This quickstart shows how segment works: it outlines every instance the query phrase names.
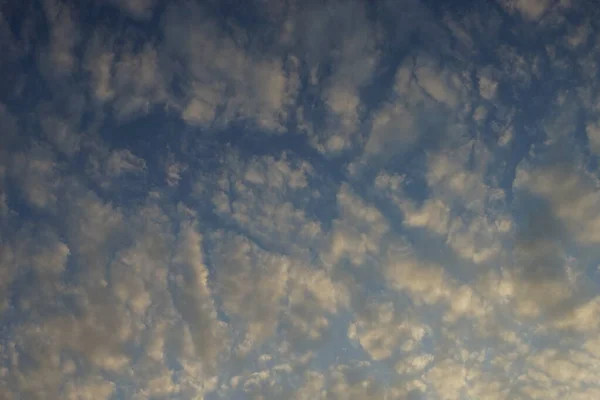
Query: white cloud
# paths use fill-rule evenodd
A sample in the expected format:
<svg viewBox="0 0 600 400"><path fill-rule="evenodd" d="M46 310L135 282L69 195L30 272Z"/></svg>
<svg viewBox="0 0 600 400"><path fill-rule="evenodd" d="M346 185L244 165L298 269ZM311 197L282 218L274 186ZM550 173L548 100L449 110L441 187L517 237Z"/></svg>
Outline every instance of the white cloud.
<svg viewBox="0 0 600 400"><path fill-rule="evenodd" d="M435 364L427 373L427 380L434 389L439 399L444 400L450 400L460 398L462 389L466 386L466 382L467 374L464 366L451 359L437 361Z"/></svg>
<svg viewBox="0 0 600 400"><path fill-rule="evenodd" d="M159 66L159 56L156 50L148 44L140 52L123 52L114 65L113 86L118 95L115 100L114 107L115 114L120 118L127 118L140 113L144 114L149 112L151 105L158 104L166 101L167 96L164 79ZM105 97L105 93L110 94L111 91L102 87L95 90ZM103 84L104 71L101 73L99 83Z"/></svg>
<svg viewBox="0 0 600 400"><path fill-rule="evenodd" d="M261 343L275 333L287 288L288 277L291 261L286 257L265 252L243 237L222 234L212 239L220 243L212 256L215 265L218 294L222 300L224 309L229 315L240 318L243 325L246 329L246 339L251 343Z"/></svg>
<svg viewBox="0 0 600 400"><path fill-rule="evenodd" d="M99 376L95 376L76 383L71 382L67 383L64 392L65 399L75 399L88 400L97 399L109 399L113 394L115 392L116 386L113 382L108 381Z"/></svg>
<svg viewBox="0 0 600 400"><path fill-rule="evenodd" d="M446 309L443 318L444 322L453 323L464 317L481 320L486 319L491 310L487 302L474 288L467 284L463 284L450 274L441 266L417 258L414 250L407 243L397 242L391 246L384 268L384 272L388 283L391 288L405 293L410 296L414 304L421 306L428 306L444 304Z"/></svg>
<svg viewBox="0 0 600 400"><path fill-rule="evenodd" d="M507 10L512 11L518 11L525 18L529 20L536 20L540 18L547 10L551 4L551 0L503 0L503 5Z"/></svg>
<svg viewBox="0 0 600 400"><path fill-rule="evenodd" d="M395 369L397 373L401 375L408 374L421 374L431 363L434 359L433 355L426 353L410 356L404 358L396 364Z"/></svg>
<svg viewBox="0 0 600 400"><path fill-rule="evenodd" d="M178 289L175 302L177 310L186 323L190 334L190 338L193 343L195 352L208 371L215 366L220 348L224 343L221 323L217 320L216 309L211 294L211 290L208 284L208 270L204 264L201 244L202 236L197 232L195 224L191 223L183 228L179 235L179 241L173 262L173 270L170 277L173 283Z"/></svg>
<svg viewBox="0 0 600 400"><path fill-rule="evenodd" d="M56 0L45 0L43 3L43 9L50 28L50 38L48 47L40 60L40 67L42 71L47 72L53 77L65 77L72 73L76 70L78 62L75 53L75 46L79 43L80 37L79 28L77 22L77 16L73 8L63 2Z"/></svg>
<svg viewBox="0 0 600 400"><path fill-rule="evenodd" d="M480 95L484 98L488 100L492 100L496 95L498 84L499 83L492 78L487 76L486 72L481 71L484 73L480 73L479 82L478 81Z"/></svg>
<svg viewBox="0 0 600 400"><path fill-rule="evenodd" d="M113 150L108 158L106 162L106 171L109 176L118 176L125 173L137 173L142 172L146 169L146 164L144 160L134 155L127 149L120 149L118 150Z"/></svg>
<svg viewBox="0 0 600 400"><path fill-rule="evenodd" d="M144 20L150 18L152 15L153 8L154 8L157 0L111 0L112 3L135 18Z"/></svg>
<svg viewBox="0 0 600 400"><path fill-rule="evenodd" d="M20 8L2 7L0 46L8 61L1 64L0 155L0 391L8 399L212 398L293 399L509 399L598 398L600 355L596 244L600 241L597 156L600 152L596 105L594 28L578 5L565 13L569 1L505 0L500 8L486 4L467 11L444 8L442 15L413 0L365 5L359 1L307 7L296 1L254 0L240 7L183 3L162 5L154 0L114 0L80 5L48 0L37 17ZM97 21L99 13L116 20Z"/></svg>
<svg viewBox="0 0 600 400"><path fill-rule="evenodd" d="M284 154L279 157L256 157L243 164L238 156L232 155L227 162L228 166L217 180L217 189L212 200L218 214L234 221L249 232L253 237L271 244L283 251L304 254L310 249L320 247L319 241L323 235L320 222L303 209L302 205L319 195L309 186L309 182L315 174L309 162L290 159Z"/></svg>
<svg viewBox="0 0 600 400"><path fill-rule="evenodd" d="M586 21L577 26L573 26L569 34L566 39L566 40L570 47L576 48L586 44L590 36L591 31L589 23Z"/></svg>
<svg viewBox="0 0 600 400"><path fill-rule="evenodd" d="M409 202L403 203L400 206L405 215L404 223L409 226L414 227L422 227L427 228L437 233L444 234L448 231L450 212L448 207L442 201L429 199L419 208L417 208Z"/></svg>
<svg viewBox="0 0 600 400"><path fill-rule="evenodd" d="M241 46L240 38L232 37L207 18L203 10L194 6L171 6L164 19L164 28L166 39L163 57L181 57L185 63L186 73L182 78L186 80L185 96L180 107L182 118L192 125L208 126L214 121L223 124L240 119L250 119L263 129L275 132L284 131L289 107L296 94L297 84L293 66L288 72L286 60L268 53L250 53ZM294 64L294 59L289 59L290 66Z"/></svg>
<svg viewBox="0 0 600 400"><path fill-rule="evenodd" d="M373 377L369 375L368 370L369 363L364 362L362 363L358 362L348 365L338 365L330 367L329 376L329 389L327 393L328 397L336 400L347 399L379 398L384 398L386 391L385 387Z"/></svg>
<svg viewBox="0 0 600 400"><path fill-rule="evenodd" d="M568 163L559 162L551 165L546 165L538 167L523 165L518 169L514 184L517 188L530 192L547 200L556 216L563 222L580 244L591 245L600 241L600 219L598 212L598 199L600 195L597 190L597 180L579 168Z"/></svg>
<svg viewBox="0 0 600 400"><path fill-rule="evenodd" d="M420 342L427 333L428 327L419 322L415 317L411 315L405 310L397 311L392 303L385 303L383 304L367 305L365 312L358 316L356 321L350 325L348 334L351 340L357 340L360 344L368 353L373 360L380 360L389 358L396 349L401 349L406 352L413 350L416 347L420 347Z"/></svg>
<svg viewBox="0 0 600 400"><path fill-rule="evenodd" d="M451 108L456 107L459 99L458 96L457 89L461 87L460 77L446 71L441 71L429 63L425 63L421 66L415 72L418 83L429 96L436 101L441 103Z"/></svg>
<svg viewBox="0 0 600 400"><path fill-rule="evenodd" d="M504 190L488 185L485 181L485 173L489 155L481 144L467 143L453 150L452 157L448 151L429 154L425 177L432 194L419 203L408 196L406 188L412 177L380 173L375 179L375 188L379 194L387 198L401 210L404 216L403 223L406 227L424 229L446 238L446 244L460 257L477 264L489 261L501 253L501 240L506 239L511 232L512 221L504 205ZM476 160L472 167L467 166L471 153Z"/></svg>
<svg viewBox="0 0 600 400"><path fill-rule="evenodd" d="M550 143L573 134L575 126L581 112L577 97L568 89L563 91L558 91L554 100L549 106L550 114L544 124L544 128L547 136ZM560 61L555 62L556 67L558 70ZM568 70L573 67L569 66L563 67Z"/></svg>
<svg viewBox="0 0 600 400"><path fill-rule="evenodd" d="M600 154L600 128L596 122L589 122L586 127L586 131L588 138L590 150L597 155Z"/></svg>
<svg viewBox="0 0 600 400"><path fill-rule="evenodd" d="M182 177L181 176L183 172L187 169L185 165L177 162L168 163L166 170L166 181L169 186L177 186Z"/></svg>
<svg viewBox="0 0 600 400"><path fill-rule="evenodd" d="M111 102L113 112L117 119L124 120L147 114L155 105L169 104L169 93L165 74L160 63L160 53L149 41L140 46L134 45L133 41L119 43L117 38L106 32L99 31L94 34L86 51L83 67L90 75L89 89L94 100L101 104Z"/></svg>
<svg viewBox="0 0 600 400"><path fill-rule="evenodd" d="M107 40L97 33L88 46L84 60L83 67L90 75L90 81L91 91L95 99L102 103L111 100L116 96L115 91L112 86L112 79L115 55L113 51L106 42Z"/></svg>
<svg viewBox="0 0 600 400"><path fill-rule="evenodd" d="M497 198L502 198L503 190L488 187L484 181L484 173L489 156L486 149L481 147L480 143L465 143L459 147L436 153L430 154L428 158L428 167L426 177L429 185L437 194L449 203L464 202L464 206L476 212L480 212L485 207L487 202L492 201ZM467 164L474 148L473 145L477 146L474 155L478 159L475 168L468 168Z"/></svg>
<svg viewBox="0 0 600 400"><path fill-rule="evenodd" d="M115 149L111 150L101 145L96 144L90 147L91 153L87 161L86 171L88 175L96 181L102 188L107 189L111 188L119 178L128 178L138 175L143 175L147 168L145 160L135 155L128 149Z"/></svg>
<svg viewBox="0 0 600 400"><path fill-rule="evenodd" d="M66 219L66 237L41 224L32 224L16 234L2 249L3 295L2 312L18 312L27 318L10 328L14 336L3 338L2 353L13 359L10 370L0 378L3 388L11 380L10 390L35 398L110 398L117 389L116 381L127 382L130 398L173 395L196 396L210 389L211 373L215 368L222 344L226 341L222 325L217 319L201 247L201 236L184 208L176 218L182 219L178 238L173 237L172 221L157 205L150 202L131 212L124 214L73 182L67 182L64 197L69 214ZM176 360L183 368L176 372L170 369L169 360ZM133 351L140 351L143 356L134 358ZM20 288L24 279L32 281Z"/></svg>
<svg viewBox="0 0 600 400"><path fill-rule="evenodd" d="M288 317L294 329L293 335L300 337L312 339L319 339L330 326L329 317L337 313L342 309L347 307L349 302L349 295L348 290L344 285L334 281L325 270L320 269L295 263L289 270Z"/></svg>
<svg viewBox="0 0 600 400"><path fill-rule="evenodd" d="M401 152L411 146L417 139L419 134L418 129L415 125L414 116L401 104L394 104L390 103L385 106L378 112L374 116L372 130L364 150L368 153L381 154L379 153Z"/></svg>
<svg viewBox="0 0 600 400"><path fill-rule="evenodd" d="M304 382L303 386L298 389L295 393L294 398L296 400L308 400L321 397L324 397L326 393L324 389L325 378L323 374L319 372L315 371L307 371L304 375Z"/></svg>
<svg viewBox="0 0 600 400"><path fill-rule="evenodd" d="M388 222L378 209L368 205L355 194L348 185L343 184L340 188L337 195L337 201L340 214L340 218L336 219L330 237L329 247L323 256L323 260L327 265L332 266L345 259L358 267L364 262L369 254L374 255L380 253L380 243L389 230Z"/></svg>
<svg viewBox="0 0 600 400"><path fill-rule="evenodd" d="M467 260L470 260L476 264L480 264L489 261L502 251L500 240L509 228L512 222L508 219L499 219L490 221L488 218L482 216L472 217L471 221L465 221L463 218L455 217L451 223L447 241L450 246L458 255Z"/></svg>
<svg viewBox="0 0 600 400"><path fill-rule="evenodd" d="M73 126L66 120L54 115L49 115L41 119L42 129L52 144L61 152L69 156L72 156L78 152L80 148L80 137L77 132L74 131Z"/></svg>
<svg viewBox="0 0 600 400"><path fill-rule="evenodd" d="M52 210L56 207L59 194L58 190L60 183L60 177L57 163L53 152L36 143L34 143L30 152L21 152L13 154L9 173L16 183L28 203L35 207L42 209Z"/></svg>
<svg viewBox="0 0 600 400"><path fill-rule="evenodd" d="M106 374L127 381L133 379L135 394L131 391L132 398L183 393L189 396L201 394L202 390L190 392L190 385L195 379L199 388L203 379L202 374L211 368L210 354L218 349L217 342L209 340L205 332L210 329L210 309L207 314L190 315L179 307L192 332L190 336L199 334L198 325L204 330L200 348L192 344L190 350L202 358L189 353L190 348L182 348L178 360L183 366L178 384L172 381L173 372L168 369L163 353L168 343L172 345L175 331L167 327L176 323L167 286L168 251L156 245L167 246L170 239L160 222L153 222L152 218L163 219L162 224L170 222L150 207L129 222L137 228L142 228L133 246L120 252L110 266L111 276L108 282L97 284L80 279L81 285L69 290L57 281L53 282L51 297L47 298L45 305L35 305L37 310L47 307L55 307L54 300L63 296L76 296L78 312L71 314L65 308L62 315L40 315L39 321L32 321L17 328L18 335L13 344L19 360L25 360L22 364L16 363L8 378L16 383L15 390L32 398L44 398L48 395L64 398L110 398L117 388L115 381L107 380ZM64 246L52 255L44 253L36 254L33 259L45 268L65 263L55 258L59 254L64 259ZM140 347L145 355L140 358L133 358L126 345ZM34 301L42 295L40 282L37 293L32 292L28 301ZM179 267L187 262L185 254L174 258ZM194 286L194 298L201 299L202 293L197 293L198 286ZM177 355L177 349L170 347L170 356ZM193 248L181 252L189 252L191 258L195 258ZM80 371L81 365L86 365L86 369ZM28 360L36 362L35 368Z"/></svg>
<svg viewBox="0 0 600 400"><path fill-rule="evenodd" d="M305 124L313 145L321 151L334 154L355 146L361 137L359 132L361 99L360 91L372 78L380 56L377 46L376 29L368 18L364 5L358 2L352 2L348 4L334 3L329 6L328 12L324 12L322 8L309 8L290 17L288 23L291 27L291 37L300 52L299 57L306 59L311 72L311 86L323 86L322 98L327 108L326 126L324 131L312 127L310 109L300 108L300 115ZM331 73L322 78L318 76L328 62L331 68ZM331 25L337 27L334 31L330 30Z"/></svg>

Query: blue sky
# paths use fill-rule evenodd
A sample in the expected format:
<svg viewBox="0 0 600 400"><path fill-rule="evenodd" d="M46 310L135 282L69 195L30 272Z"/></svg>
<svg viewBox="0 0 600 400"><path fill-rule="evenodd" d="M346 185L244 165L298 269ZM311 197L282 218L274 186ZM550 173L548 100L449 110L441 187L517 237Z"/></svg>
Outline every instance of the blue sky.
<svg viewBox="0 0 600 400"><path fill-rule="evenodd" d="M45 0L1 3L0 12L0 396L4 399L386 399L415 400L600 399L600 253L600 114L597 67L600 50L594 4L578 0L417 1L275 1Z"/></svg>

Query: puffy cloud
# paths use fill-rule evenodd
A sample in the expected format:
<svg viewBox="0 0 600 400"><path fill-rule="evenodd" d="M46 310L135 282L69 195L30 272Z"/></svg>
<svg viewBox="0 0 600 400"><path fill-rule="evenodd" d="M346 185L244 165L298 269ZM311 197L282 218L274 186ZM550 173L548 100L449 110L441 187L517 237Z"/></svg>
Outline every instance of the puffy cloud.
<svg viewBox="0 0 600 400"><path fill-rule="evenodd" d="M68 156L72 156L80 150L80 136L69 121L56 115L51 114L46 116L42 117L41 122L42 128L50 141L60 152L65 154Z"/></svg>
<svg viewBox="0 0 600 400"><path fill-rule="evenodd" d="M344 398L351 399L358 399L367 397L374 398L380 398L385 397L386 389L381 382L377 382L377 380L367 372L369 363L359 362L348 365L341 365L335 366L330 369L329 386L328 397L335 399L340 399Z"/></svg>
<svg viewBox="0 0 600 400"><path fill-rule="evenodd" d="M164 79L158 65L159 61L157 51L148 44L137 52L123 52L114 65L113 86L117 94L114 105L115 112L119 117L124 118L140 113L148 113L151 106L156 103L160 104L166 100L166 91ZM100 94L101 98L111 93L110 89L101 87L96 89L96 93ZM106 67L102 66L99 75L99 84L104 85ZM103 55L102 62L107 58Z"/></svg>
<svg viewBox="0 0 600 400"><path fill-rule="evenodd" d="M311 138L311 143L321 151L334 154L350 149L358 143L361 135L359 131L362 105L361 90L371 81L379 60L380 52L378 48L376 27L369 19L365 6L357 2L349 4L335 2L330 5L330 10L326 13L319 7L313 5L299 9L298 13L289 16L286 26L290 27L290 40L300 52L299 56L306 60L310 75L309 86L320 91L319 86L323 86L323 101L326 111L324 131L313 123L313 109L303 105L298 109L303 126ZM337 26L336 31L331 31L330 26ZM324 71L325 65L329 66L329 72Z"/></svg>
<svg viewBox="0 0 600 400"><path fill-rule="evenodd" d="M289 158L284 154L280 157L257 157L245 162L235 155L228 160L229 168L225 169L217 179L217 187L212 199L216 212L225 218L232 220L242 228L247 230L251 236L262 242L272 245L280 251L302 254L314 247L320 247L318 242L323 236L321 225L305 208L319 193L310 187L309 183L314 175L313 167L307 162Z"/></svg>
<svg viewBox="0 0 600 400"><path fill-rule="evenodd" d="M251 343L261 343L275 333L286 290L290 265L290 260L285 257L263 251L243 237L230 237L219 235L213 239L221 243L216 249L214 257L219 295L222 300L224 310L229 314L240 318L246 326L247 332L247 340Z"/></svg>
<svg viewBox="0 0 600 400"><path fill-rule="evenodd" d="M117 149L111 150L101 147L94 147L91 154L88 159L88 164L86 169L89 176L97 182L102 188L107 189L111 188L120 180L128 176L143 175L146 171L146 161L136 156L127 149Z"/></svg>
<svg viewBox="0 0 600 400"><path fill-rule="evenodd" d="M77 15L74 9L70 5L60 1L51 0L43 1L43 8L49 27L49 34L50 38L48 47L44 53L40 54L40 67L43 72L50 74L49 78L59 77L63 78L76 71L78 64L78 60L75 54L75 49L80 39L79 28L77 22Z"/></svg>
<svg viewBox="0 0 600 400"><path fill-rule="evenodd" d="M397 151L401 151L415 142L418 137L418 127L415 126L416 122L414 116L401 104L390 104L385 105L374 117L371 134L365 146L365 152L374 154L386 153L385 149L391 146Z"/></svg>
<svg viewBox="0 0 600 400"><path fill-rule="evenodd" d="M389 358L395 350L399 348L405 351L409 351L418 346L422 339L427 333L427 327L420 323L408 312L398 312L392 303L386 303L384 304L368 305L366 310L358 316L357 321L350 325L349 330L349 337L354 340L357 340L360 344L369 354L373 360L379 360Z"/></svg>
<svg viewBox="0 0 600 400"><path fill-rule="evenodd" d="M169 186L176 186L182 178L182 173L186 170L186 166L180 163L176 162L169 162L166 167L166 181Z"/></svg>
<svg viewBox="0 0 600 400"><path fill-rule="evenodd" d="M548 0L516 0L510 1L504 1L504 6L510 11L516 11L520 13L523 17L529 20L535 20L539 19L550 6L551 2Z"/></svg>
<svg viewBox="0 0 600 400"><path fill-rule="evenodd" d="M31 152L21 152L13 154L10 171L11 176L17 184L25 199L31 206L43 209L53 210L57 206L58 192L60 181L59 168L52 151L37 143L33 143Z"/></svg>
<svg viewBox="0 0 600 400"><path fill-rule="evenodd" d="M548 202L554 215L560 220L581 244L595 244L600 238L598 234L598 219L596 210L597 204L596 197L598 196L596 179L592 176L588 176L585 171L569 163L558 162L550 165L528 168L526 164L518 170L515 182L516 186L535 195L539 196Z"/></svg>
<svg viewBox="0 0 600 400"><path fill-rule="evenodd" d="M374 182L378 194L388 199L402 211L404 227L423 229L436 235L446 238L446 244L460 257L476 264L481 264L491 260L502 252L501 241L507 239L512 230L512 219L505 207L505 194L503 189L487 184L486 179L486 166L490 157L486 150L478 143L467 143L454 149L452 158L447 152L429 154L427 158L427 169L424 176L431 192L428 198L422 200L412 197L409 189L412 182L412 176L383 173L379 173ZM477 158L472 168L467 167L469 157Z"/></svg>
<svg viewBox="0 0 600 400"><path fill-rule="evenodd" d="M325 270L301 265L298 263L290 268L289 275L288 314L293 329L290 333L298 338L320 339L330 326L331 317L346 308L349 302L349 295L347 287L341 283L333 280Z"/></svg>
<svg viewBox="0 0 600 400"><path fill-rule="evenodd" d="M467 372L463 365L453 360L447 359L435 363L435 364L427 374L427 380L431 382L437 396L441 399L448 400L458 398L466 384Z"/></svg>
<svg viewBox="0 0 600 400"><path fill-rule="evenodd" d="M174 301L177 310L186 323L193 343L196 355L209 367L214 367L219 350L224 338L221 333L221 325L218 320L208 281L208 271L203 261L202 242L202 236L197 232L192 222L180 232L176 251L173 261L173 270L169 278L175 286Z"/></svg>
<svg viewBox="0 0 600 400"><path fill-rule="evenodd" d="M481 319L489 312L485 299L468 285L462 284L446 272L443 267L432 263L415 258L414 251L407 244L399 242L394 244L390 252L385 270L387 281L391 287L397 290L406 292L416 305L425 305L444 304L448 306L444 319L449 322L453 322L462 317L467 317Z"/></svg>
<svg viewBox="0 0 600 400"><path fill-rule="evenodd" d="M343 260L347 260L356 266L360 266L369 254L379 254L381 242L389 230L389 223L377 208L368 205L354 193L348 185L342 185L337 195L338 207L340 211L340 218L334 221L334 227L330 235L330 241L329 248L323 257L326 264L334 265Z"/></svg>
<svg viewBox="0 0 600 400"><path fill-rule="evenodd" d="M596 123L590 123L586 126L586 130L588 137L590 149L595 153L598 154L600 153L600 129Z"/></svg>
<svg viewBox="0 0 600 400"><path fill-rule="evenodd" d="M148 114L153 106L167 103L169 98L166 78L160 64L159 53L151 43L146 43L140 48L132 40L119 46L115 38L106 33L96 33L86 51L86 56L84 67L91 77L89 84L90 93L95 101L101 104L111 101L114 113L117 118L124 120L140 115Z"/></svg>
<svg viewBox="0 0 600 400"><path fill-rule="evenodd" d="M126 12L134 18L145 20L152 16L152 11L156 4L156 0L110 0L113 4L121 9Z"/></svg>
<svg viewBox="0 0 600 400"><path fill-rule="evenodd" d="M597 42L587 5L568 1L516 0L465 8L406 1L329 3L263 0L203 3L118 0L82 4L68 0L51 0L35 11L28 3L3 6L0 15L0 76L0 203L0 394L9 399L213 398L290 399L586 399L598 397L600 297L598 293L598 157Z"/></svg>
<svg viewBox="0 0 600 400"><path fill-rule="evenodd" d="M242 44L245 40L243 31L237 36L231 36L212 21L207 19L203 10L193 5L173 5L167 10L164 20L165 47L164 52L165 57L177 57L185 62L185 74L180 74L176 69L174 78L185 80L185 96L180 107L182 118L191 125L208 126L214 121L224 123L239 119L249 119L255 122L258 127L276 132L284 129L289 107L293 101L297 90L297 77L294 71L294 58L290 59L289 63L280 57L266 53L249 53Z"/></svg>
<svg viewBox="0 0 600 400"><path fill-rule="evenodd" d="M60 397L71 398L110 398L118 388L113 378L107 380L106 374L129 382L131 398L177 394L192 396L203 393L203 382L208 382L217 362L218 352L225 340L207 281L207 270L203 263L201 236L196 229L196 223L183 215L181 230L175 238L171 232L171 220L155 204L147 204L128 217L92 196L81 195L71 206L73 210L68 223L74 236L66 235L70 248L51 230L43 230L33 235L23 231L3 251L7 264L4 268L10 295L7 311L13 316L31 316L23 324L14 326L14 339L7 342L7 352L16 362L6 378L16 383L13 389L32 398ZM182 368L174 372L170 363L175 360ZM68 268L73 263L79 267L74 270ZM140 351L144 353L143 357L133 356ZM121 242L129 237L128 245Z"/></svg>

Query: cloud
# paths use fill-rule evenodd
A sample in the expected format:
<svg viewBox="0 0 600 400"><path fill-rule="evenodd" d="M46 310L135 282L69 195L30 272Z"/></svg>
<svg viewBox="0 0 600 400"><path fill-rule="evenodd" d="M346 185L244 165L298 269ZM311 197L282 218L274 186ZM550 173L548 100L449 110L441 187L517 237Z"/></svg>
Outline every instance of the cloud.
<svg viewBox="0 0 600 400"><path fill-rule="evenodd" d="M466 384L467 371L462 364L449 359L436 362L432 369L428 371L427 376L428 381L432 382L435 392L439 398L444 400L453 399L459 397L462 390Z"/></svg>
<svg viewBox="0 0 600 400"><path fill-rule="evenodd" d="M504 1L469 7L406 1L328 3L263 0L203 3L114 0L83 5L69 0L51 0L36 11L26 4L5 5L0 14L0 76L0 183L0 394L9 399L214 398L289 399L586 399L598 397L600 297L598 293L598 136L595 52L597 45L589 5L560 1Z"/></svg>
<svg viewBox="0 0 600 400"><path fill-rule="evenodd" d="M179 182L182 178L182 173L187 169L186 166L180 163L172 161L173 162L168 162L166 169L166 181L169 186L177 186Z"/></svg>
<svg viewBox="0 0 600 400"><path fill-rule="evenodd" d="M292 328L288 331L292 338L300 342L305 339L312 340L318 340L325 336L335 315L343 311L349 304L349 290L343 283L335 281L324 269L319 269L309 266L300 265L300 262L296 262L289 271L288 292L288 306L286 310L286 316Z"/></svg>
<svg viewBox="0 0 600 400"><path fill-rule="evenodd" d="M590 123L586 126L586 130L588 137L590 149L596 154L600 153L600 129L596 123Z"/></svg>
<svg viewBox="0 0 600 400"><path fill-rule="evenodd" d="M535 20L539 19L550 6L551 2L548 0L515 0L511 1L505 1L504 6L507 10L512 11L516 11L520 13L523 17L529 20Z"/></svg>
<svg viewBox="0 0 600 400"><path fill-rule="evenodd" d="M174 295L175 306L183 319L187 324L195 349L195 354L206 364L208 369L214 366L220 347L223 343L223 337L220 333L221 325L217 319L216 311L208 284L208 271L203 262L203 255L201 245L202 238L192 222L181 232L177 249L174 255L172 272L170 278L177 289Z"/></svg>
<svg viewBox="0 0 600 400"><path fill-rule="evenodd" d="M216 179L217 187L212 198L212 202L218 215L233 221L257 240L270 245L282 252L303 253L320 246L319 241L323 235L321 225L303 206L307 205L312 199L319 196L318 191L313 191L309 184L314 175L314 170L308 162L295 159L284 154L277 158L270 156L253 158L245 162L233 154L229 157L228 166Z"/></svg>
<svg viewBox="0 0 600 400"><path fill-rule="evenodd" d="M134 18L143 20L148 19L152 16L152 11L156 4L156 0L112 0L111 2L116 6L130 15Z"/></svg>
<svg viewBox="0 0 600 400"><path fill-rule="evenodd" d="M80 150L80 137L76 131L75 133L72 124L67 120L54 115L49 115L45 117L44 116L41 122L44 132L50 141L60 152L70 156L72 156Z"/></svg>
<svg viewBox="0 0 600 400"><path fill-rule="evenodd" d="M75 72L78 62L75 53L75 48L80 39L79 28L76 22L76 13L70 5L59 1L51 0L47 0L43 2L43 9L50 28L49 36L49 45L45 52L40 54L40 67L42 71L50 74L50 78L55 77L63 78L69 74Z"/></svg>
<svg viewBox="0 0 600 400"><path fill-rule="evenodd" d="M7 343L19 361L7 377L15 383L15 390L32 398L43 398L48 395L108 398L116 391L116 384L102 375L108 373L130 381L131 397L179 394L195 395L202 392L202 380L210 381L210 372L216 367L218 351L224 340L207 280L207 271L203 263L200 234L196 231L194 222L184 222L177 239L173 237L169 226L171 222L156 205L146 204L128 218L90 195L78 197L70 217L76 239L68 235L69 247L50 229L26 238L29 232L24 232L5 248L4 254L13 254L7 267L14 265L18 270L2 269L9 272L7 283L13 295L8 311L31 316L31 321L15 327L16 339ZM175 383L169 363L172 357L182 366ZM71 262L87 268L66 272ZM22 279L33 279L32 285L18 289ZM136 348L144 353L143 357L134 357L132 351ZM63 281L69 275L73 281L68 287ZM127 245L120 241L127 237L132 238ZM138 372L129 376L128 370Z"/></svg>
<svg viewBox="0 0 600 400"><path fill-rule="evenodd" d="M230 315L239 317L246 327L246 339L251 343L261 343L275 333L280 310L281 311L286 290L290 265L290 261L284 257L262 251L246 239L239 237L220 236L213 239L221 243L221 247L216 248L215 263L219 295L223 302L224 310Z"/></svg>
<svg viewBox="0 0 600 400"><path fill-rule="evenodd" d="M184 97L176 100L183 119L191 125L208 126L214 121L224 124L240 119L249 119L261 128L273 132L283 131L288 113L288 108L292 103L297 91L297 77L294 71L294 58L287 60L265 52L250 53L242 47L245 33L241 29L238 37L229 35L213 22L206 18L202 9L192 5L177 5L169 8L164 16L163 25L165 40L164 56L170 59L175 58L181 59L185 64L185 73L181 74L174 69L169 69L169 75L183 83ZM165 60L166 65L172 64Z"/></svg>
<svg viewBox="0 0 600 400"><path fill-rule="evenodd" d="M418 137L418 131L412 114L401 104L388 104L375 115L371 134L365 146L365 152L379 154L384 153L386 148L390 146L401 151L415 142Z"/></svg>
<svg viewBox="0 0 600 400"><path fill-rule="evenodd" d="M97 149L99 154L98 157L90 157L89 173L98 177L98 179L106 179L108 180L116 178L124 174L132 174L143 173L146 168L146 162L142 159L133 155L129 149L116 149L111 151L104 148Z"/></svg>
<svg viewBox="0 0 600 400"><path fill-rule="evenodd" d="M158 64L159 62L157 51L150 46L152 45L147 45L138 52L123 52L114 65L113 83L118 95L115 101L114 108L117 115L122 118L126 118L139 112L148 113L151 106L156 103L160 104L166 100L166 92L164 80ZM100 84L103 84L104 72L100 74ZM98 89L103 96L106 89Z"/></svg>
<svg viewBox="0 0 600 400"><path fill-rule="evenodd" d="M359 342L361 346L365 349L373 360L379 360L389 358L395 350L399 348L406 352L410 351L417 347L423 338L427 333L427 327L422 324L418 321L408 312L403 312L397 311L392 303L383 303L385 304L368 305L363 315L359 315L356 322L349 326L349 337Z"/></svg>
<svg viewBox="0 0 600 400"><path fill-rule="evenodd" d="M361 95L360 90L369 83L376 69L380 55L377 45L376 27L369 20L362 4L357 3L345 4L333 2L326 13L319 7L308 7L296 14L289 17L290 35L302 58L306 58L310 72L309 86L323 85L323 101L326 108L325 130L322 134L311 122L306 123L307 132L311 137L311 142L322 152L335 153L346 150L357 144L360 136L358 131L360 120ZM301 106L300 110L302 121L312 120L311 110ZM330 74L323 71L324 65L330 65ZM335 32L330 30L330 26L337 26Z"/></svg>
<svg viewBox="0 0 600 400"><path fill-rule="evenodd" d="M326 265L334 265L346 259L357 267L362 265L369 254L373 255L380 252L380 244L389 229L389 223L377 208L367 205L346 185L342 185L337 195L337 199L340 216L334 223L333 229L330 235L330 246L323 258Z"/></svg>
<svg viewBox="0 0 600 400"><path fill-rule="evenodd" d="M34 207L51 210L55 208L57 204L58 193L57 191L60 184L60 177L57 163L52 152L40 144L34 143L33 148L29 153L22 152L13 154L10 170L10 174L17 184L26 201Z"/></svg>
<svg viewBox="0 0 600 400"><path fill-rule="evenodd" d="M337 399L345 398L352 399L357 399L367 397L371 397L378 398L384 396L385 388L372 377L367 374L364 369L367 365L361 363L357 363L353 365L339 365L331 369L330 374L330 383L331 387L329 393L332 398Z"/></svg>
<svg viewBox="0 0 600 400"><path fill-rule="evenodd" d="M592 244L598 242L597 224L598 226L595 209L597 203L595 199L597 195L595 179L570 163L568 164L560 162L537 169L520 168L517 173L515 185L524 189L548 201L552 213L559 219L581 244Z"/></svg>
<svg viewBox="0 0 600 400"><path fill-rule="evenodd" d="M165 78L159 64L159 55L149 42L139 50L132 50L133 43L127 44L119 51L113 50L110 46L110 38L106 44L107 39L99 39L94 45L89 47L89 59L86 68L92 76L91 89L95 99L101 103L112 101L113 110L118 119L127 119L139 114L147 114L153 106L166 103L168 99Z"/></svg>

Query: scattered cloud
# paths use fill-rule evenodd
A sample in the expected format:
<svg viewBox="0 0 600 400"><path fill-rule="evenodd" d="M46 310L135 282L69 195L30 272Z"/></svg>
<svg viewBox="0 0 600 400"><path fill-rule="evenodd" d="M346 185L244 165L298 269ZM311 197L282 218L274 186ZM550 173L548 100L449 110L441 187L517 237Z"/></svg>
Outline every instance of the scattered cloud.
<svg viewBox="0 0 600 400"><path fill-rule="evenodd" d="M156 0L110 0L114 5L122 10L128 14L132 17L136 19L146 20L152 17L153 9L156 5Z"/></svg>
<svg viewBox="0 0 600 400"><path fill-rule="evenodd" d="M598 48L590 5L570 1L510 0L472 6L406 1L328 3L263 0L195 3L136 0L79 3L69 0L47 0L41 6L5 4L0 11L0 87L0 397L10 399L210 399L233 398L266 399L590 399L600 395L600 298L598 284L600 231L598 90L595 77Z"/></svg>

